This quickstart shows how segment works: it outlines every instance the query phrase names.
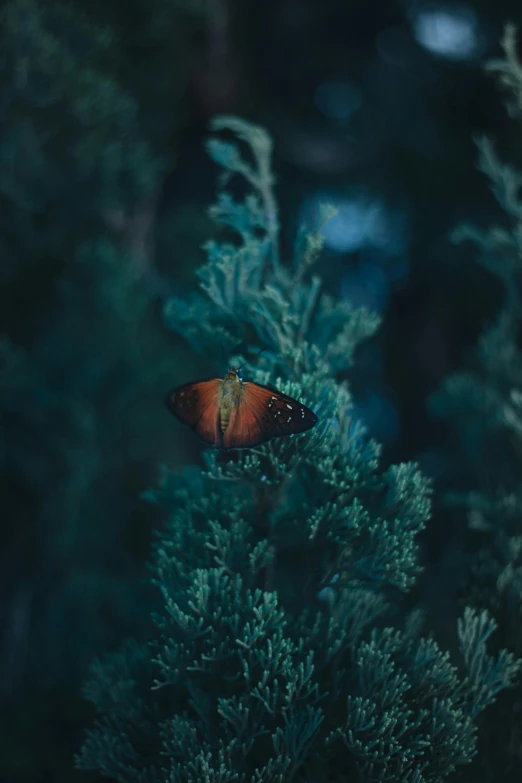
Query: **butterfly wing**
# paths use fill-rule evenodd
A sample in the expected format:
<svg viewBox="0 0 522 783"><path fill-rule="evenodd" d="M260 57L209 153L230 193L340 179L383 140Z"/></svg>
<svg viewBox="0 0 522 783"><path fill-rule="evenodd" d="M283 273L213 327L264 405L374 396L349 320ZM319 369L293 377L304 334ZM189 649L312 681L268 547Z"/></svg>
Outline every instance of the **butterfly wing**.
<svg viewBox="0 0 522 783"><path fill-rule="evenodd" d="M196 432L201 439L210 444L216 446L220 444L221 436L219 429L219 398L222 380L218 378L214 379L190 383L177 387L168 394L165 400L167 409Z"/></svg>
<svg viewBox="0 0 522 783"><path fill-rule="evenodd" d="M274 437L302 433L312 428L318 421L316 414L298 401L274 389L251 382L243 382L242 387L242 395L238 406L232 411L228 425L224 434L222 445L224 449L252 447L265 442Z"/></svg>

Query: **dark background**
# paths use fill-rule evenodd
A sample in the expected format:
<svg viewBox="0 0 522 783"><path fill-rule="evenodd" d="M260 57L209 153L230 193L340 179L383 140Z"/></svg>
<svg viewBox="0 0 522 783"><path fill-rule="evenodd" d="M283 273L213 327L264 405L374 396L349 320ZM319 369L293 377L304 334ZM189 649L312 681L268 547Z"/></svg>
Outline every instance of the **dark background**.
<svg viewBox="0 0 522 783"><path fill-rule="evenodd" d="M299 224L314 226L319 202L330 201L341 210L327 228L325 252L317 268L332 295L379 310L384 320L377 337L362 346L350 381L359 415L384 448L384 462L417 459L440 493L466 483L465 471L452 453L448 431L427 413L426 399L461 362L499 306L501 293L496 280L474 262L472 248L450 244L449 231L465 220L484 226L501 219L485 178L475 168L474 133L496 137L502 155L517 160L517 127L509 121L498 90L482 68L485 59L498 55L503 24L522 21L518 1L456 2L301 0L208 0L204 2L69 2L71 17L47 18L30 0L2 3L0 59L0 208L1 246L0 458L2 462L2 518L0 552L0 773L5 781L85 781L90 776L73 771L73 756L93 715L79 693L89 661L131 634L143 634L152 601L144 577L156 517L154 508L140 499L162 462L174 467L198 458L200 443L168 417L161 400L170 386L217 371L166 330L161 309L169 293L187 294L196 283L195 270L205 258L200 246L215 230L205 213L217 190L217 171L203 149L212 115L232 112L264 126L272 135L284 250L290 255ZM49 54L34 54L39 33L28 31L35 19L70 51L79 75L94 61L136 102L135 132L158 158L153 188L124 189L105 205L106 179L79 175L65 153L86 132L81 123L70 128L69 91L60 100L48 97L61 78L65 60L48 76ZM429 569L451 542L451 520L438 505L424 539L424 559ZM91 38L90 26L112 30L114 40L102 56L80 42ZM26 92L15 93L17 66L34 56L37 63ZM19 118L41 139L38 158L28 159ZM94 161L119 131L100 127ZM135 164L136 180L149 176L146 165ZM96 131L99 112L94 104L88 120ZM64 6L49 3L44 13Z"/></svg>

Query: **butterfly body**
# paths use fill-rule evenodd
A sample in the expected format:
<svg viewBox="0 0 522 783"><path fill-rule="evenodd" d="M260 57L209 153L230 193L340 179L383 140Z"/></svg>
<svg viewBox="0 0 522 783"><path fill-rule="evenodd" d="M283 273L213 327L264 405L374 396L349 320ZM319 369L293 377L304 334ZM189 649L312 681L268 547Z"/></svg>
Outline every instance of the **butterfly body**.
<svg viewBox="0 0 522 783"><path fill-rule="evenodd" d="M251 447L262 443L274 437L300 433L309 429L317 423L317 416L308 408L296 400L274 389L251 382L243 382L237 369L231 367L224 377L187 384L176 388L166 396L166 404L169 410L192 429L206 442L217 448L227 449Z"/></svg>
<svg viewBox="0 0 522 783"><path fill-rule="evenodd" d="M243 393L243 385L238 372L231 370L223 377L219 391L219 418L220 428L223 435L226 431L229 424L232 413L240 404Z"/></svg>

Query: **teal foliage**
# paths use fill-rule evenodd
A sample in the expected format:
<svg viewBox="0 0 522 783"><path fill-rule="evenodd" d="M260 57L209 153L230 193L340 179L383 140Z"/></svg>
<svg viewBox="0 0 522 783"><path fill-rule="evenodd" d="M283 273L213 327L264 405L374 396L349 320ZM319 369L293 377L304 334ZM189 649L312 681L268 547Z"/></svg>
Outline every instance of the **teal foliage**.
<svg viewBox="0 0 522 783"><path fill-rule="evenodd" d="M153 3L97 4L51 2L43 4L35 0L8 0L0 10L0 44L2 52L2 102L4 117L0 131L0 194L4 227L0 241L2 260L0 273L4 279L19 271L20 264L31 264L52 257L63 258L74 251L74 245L103 228L122 234L137 255L139 241L133 236L153 208L166 175L172 170L177 154L176 134L188 117L184 97L188 76L194 28L204 9L199 1L157 0Z"/></svg>
<svg viewBox="0 0 522 783"><path fill-rule="evenodd" d="M167 134L161 142L146 122L139 86L132 84L133 63L109 16L104 17L94 4L7 0L0 8L0 98L3 119L0 128L0 303L2 314L0 337L0 485L3 497L0 674L2 776L14 781L57 779L70 772L71 736L85 713L78 691L91 658L136 628L136 616L147 626L150 609L149 597L141 583L150 530L136 494L152 480L151 466L170 451L161 408L142 414L172 380L172 350L147 285L153 262L157 199L177 151L176 133L187 119L181 85L165 108L156 94L155 117ZM165 7L162 48L167 49L169 30L182 6L191 14L189 3L156 3ZM170 82L186 83L187 48L176 50ZM68 734L55 729L67 703Z"/></svg>
<svg viewBox="0 0 522 783"><path fill-rule="evenodd" d="M355 310L345 303L335 302L327 294L321 294L320 279L315 275L305 282L303 278L316 259L323 243L320 234L309 235L303 251L297 253L290 271L282 264L279 257L277 210L272 190L272 176L269 170L272 143L265 131L233 117L214 121L215 130L228 125L253 149L254 162L250 163L243 158L235 145L212 139L208 146L211 157L224 168L227 176L242 175L254 192L238 203L225 191L210 212L216 220L235 231L241 237L241 244L211 240L206 244L208 263L199 271L202 293L194 295L190 304L172 298L167 307L167 319L172 329L182 334L196 350L206 353L220 347L231 353L239 344L257 341L273 356L264 366L276 369L278 360L292 379L301 379L302 374L323 377L351 366L355 349L360 341L374 334L379 325L379 316L362 308ZM325 208L325 219L333 214ZM267 268L272 276L267 280ZM200 318L202 310L207 317Z"/></svg>
<svg viewBox="0 0 522 783"><path fill-rule="evenodd" d="M67 6L51 3L43 6L32 0L10 0L1 10L0 34L2 53L4 121L0 135L2 213L7 230L2 232L2 274L17 272L19 263L29 264L50 255L62 255L72 250L71 243L89 235L100 216L112 209L127 206L157 188L160 169L147 144L138 137L137 102L116 80L110 68L110 53L115 44L110 29L100 28L81 15L77 17Z"/></svg>
<svg viewBox="0 0 522 783"><path fill-rule="evenodd" d="M476 260L501 284L502 302L494 320L483 332L476 348L460 371L449 377L430 403L433 413L451 423L458 456L467 478L468 490L449 493L445 499L446 507L457 510L455 520L463 520L459 532L459 590L461 603L489 609L498 621L500 642L519 654L522 650L522 462L522 353L519 346L522 321L522 255L521 246L522 226L521 175L514 165L502 161L489 138L479 138L477 142L479 154L478 167L486 176L499 207L502 223L483 228L465 225L454 230L454 242L471 241L476 249ZM522 745L522 724L518 713L522 691L519 683L510 700L506 700L491 729L492 765L488 779L518 780ZM520 120L522 101L522 66L518 58L515 27L507 25L502 39L503 57L488 62L486 67L506 90L506 104L513 121Z"/></svg>
<svg viewBox="0 0 522 783"><path fill-rule="evenodd" d="M522 207L519 198L520 173L499 159L491 141L484 138L479 140L479 167L486 175L504 216L504 225L479 230L471 226L462 226L454 232L455 241L472 240L478 249L477 260L502 282L504 297L495 321L485 330L467 367L449 378L431 403L434 413L451 420L475 485L469 492L449 495L448 503L467 509L470 530L476 541L476 555L472 563L473 581L481 602L487 601L505 620L506 639L518 652L522 651L522 636L520 632L520 610L522 605L520 512L522 508L522 486L520 474L522 355L518 344L522 318L522 290L520 285L522 261L519 243L521 229ZM503 41L505 59L489 62L488 69L500 76L500 83L508 87L508 105L515 117L515 105L520 99L520 86L517 80L521 67L516 54L514 28L507 26Z"/></svg>
<svg viewBox="0 0 522 783"><path fill-rule="evenodd" d="M273 188L270 139L264 130L235 117L219 117L213 129L232 133L232 141L212 140L207 149L229 177L239 174L253 190L242 202L230 194L221 195L211 214L234 233L207 244L208 262L200 271L201 292L194 294L188 309L176 298L165 309L171 325L199 351L218 363L220 342L231 350L246 346L236 357L250 379L274 385L310 405L320 417L317 427L302 436L275 439L255 449L229 453L205 451L203 468L162 469L157 487L146 496L159 507L166 520L155 548L151 574L161 599L150 644L134 644L94 664L85 692L100 713L76 761L81 769L95 770L122 783L133 781L282 783L289 781L440 781L471 760L476 750L475 716L513 681L520 665L509 652L491 655L486 645L494 624L487 614L466 610L458 627L463 675L431 635L422 635L419 613L406 613L402 627L393 627L394 614L419 573L418 538L430 514L430 485L413 463L381 468L379 446L371 440L353 415L350 392L336 374L352 365L357 344L374 333L379 321L373 313L336 302L322 292L320 278L312 273L321 245L320 235L300 236L293 264L280 259L278 214ZM265 349L253 362L253 347Z"/></svg>
<svg viewBox="0 0 522 783"><path fill-rule="evenodd" d="M186 95L190 74L195 58L201 54L198 43L203 28L213 9L208 0L132 0L107 2L103 0L73 0L74 7L80 11L88 8L89 16L99 28L118 31L110 51L111 70L115 73L122 88L132 95L138 107L136 129L139 140L154 150L155 157L160 160L162 172L172 170L178 155L177 135L191 117Z"/></svg>
<svg viewBox="0 0 522 783"><path fill-rule="evenodd" d="M110 614L129 626L135 600L126 580L135 581L141 561L129 550L119 558L121 579L111 571L115 551L121 551L120 535L128 526L128 509L119 500L122 487L147 456L148 440L154 432L160 437L161 417L145 422L131 411L138 412L150 393L167 381L166 349L150 315L148 298L139 289L133 276L125 273L127 259L112 242L101 240L81 249L65 275L57 278L51 316L39 339L25 351L4 337L1 347L0 399L4 498L23 531L13 531L13 541L6 540L6 548L20 546L21 532L25 538L25 557L15 590L30 590L32 607L28 642L39 650L30 667L37 666L40 680L66 678L82 671L90 649L102 649L113 636ZM39 605L43 597L36 585L45 586L45 605ZM152 372L145 356L158 360ZM14 672L7 666L5 681L11 680ZM110 346L104 341L112 330L114 337ZM109 513L111 525L103 524ZM77 624L85 630L78 635ZM69 632L62 630L72 622ZM18 671L21 661L13 666Z"/></svg>

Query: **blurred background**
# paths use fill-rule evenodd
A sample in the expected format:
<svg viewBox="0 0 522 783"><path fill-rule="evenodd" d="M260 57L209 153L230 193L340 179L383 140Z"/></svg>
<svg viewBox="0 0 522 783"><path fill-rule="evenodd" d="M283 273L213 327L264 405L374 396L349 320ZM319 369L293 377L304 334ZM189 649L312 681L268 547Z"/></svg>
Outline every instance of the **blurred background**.
<svg viewBox="0 0 522 783"><path fill-rule="evenodd" d="M359 415L384 448L384 462L417 459L440 491L465 481L443 424L429 415L426 400L457 367L498 309L502 291L495 278L474 262L472 247L451 245L448 233L463 221L485 226L499 218L487 181L476 169L475 132L495 136L500 150L517 162L516 135L495 85L482 69L484 60L497 55L504 23L522 23L518 1L344 0L88 0L2 0L0 13L0 440L2 518L0 556L0 779L8 783L89 780L88 774L73 771L73 757L92 714L80 691L90 659L118 645L123 637L145 632L150 604L146 565L156 521L154 508L140 499L163 462L174 467L197 460L201 445L190 432L177 427L164 408L163 397L171 386L217 372L165 328L161 309L167 296L188 294L196 283L195 270L205 260L201 245L215 230L206 213L218 186L217 169L204 152L210 118L232 112L265 127L272 134L284 247L290 255L299 225L315 226L320 203L331 202L339 212L326 228L325 250L318 269L330 294L379 311L384 321L377 337L361 346L350 381ZM425 542L425 562L435 562L451 538L450 524L437 505Z"/></svg>

